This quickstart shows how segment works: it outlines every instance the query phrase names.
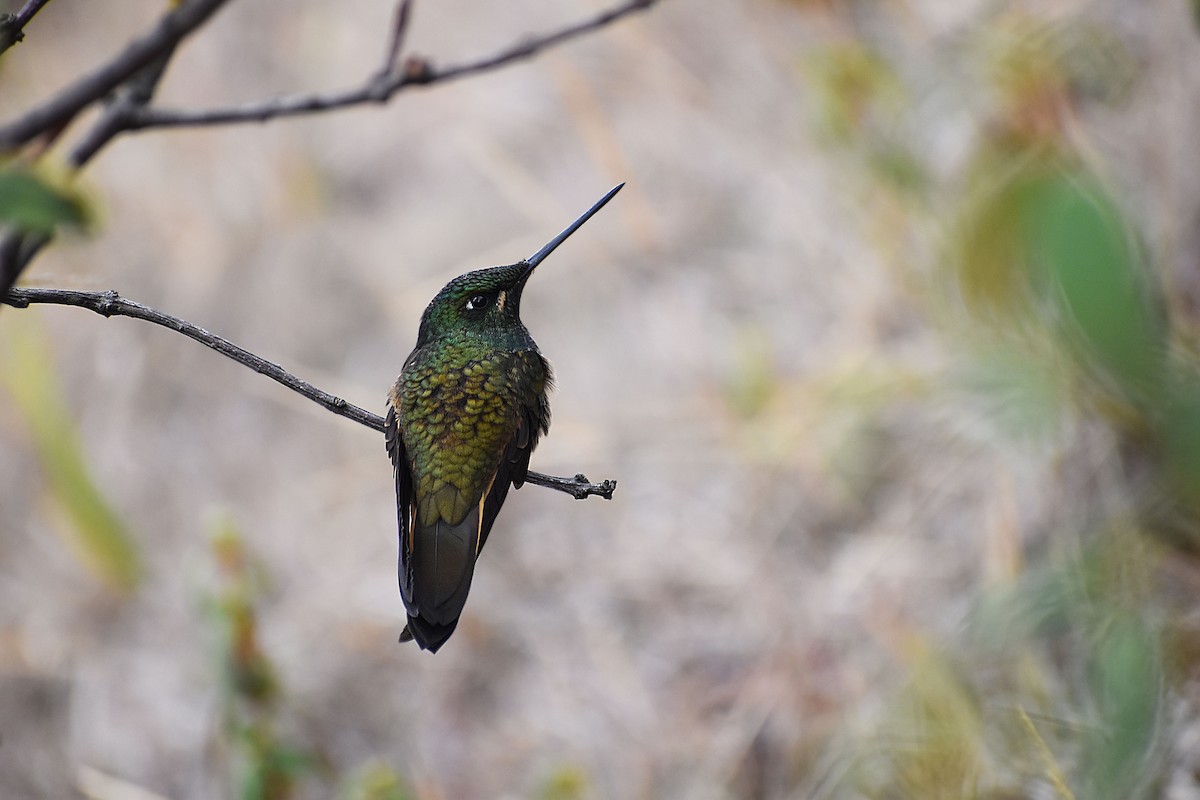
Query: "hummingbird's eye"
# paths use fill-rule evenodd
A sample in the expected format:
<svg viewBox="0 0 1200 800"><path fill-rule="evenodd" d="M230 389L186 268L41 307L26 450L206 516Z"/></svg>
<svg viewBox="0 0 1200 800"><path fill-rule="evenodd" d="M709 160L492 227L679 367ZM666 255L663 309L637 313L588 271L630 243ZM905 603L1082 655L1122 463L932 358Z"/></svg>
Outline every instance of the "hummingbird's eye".
<svg viewBox="0 0 1200 800"><path fill-rule="evenodd" d="M491 296L484 294L477 294L470 297L465 307L466 311L478 311L487 307L491 301Z"/></svg>

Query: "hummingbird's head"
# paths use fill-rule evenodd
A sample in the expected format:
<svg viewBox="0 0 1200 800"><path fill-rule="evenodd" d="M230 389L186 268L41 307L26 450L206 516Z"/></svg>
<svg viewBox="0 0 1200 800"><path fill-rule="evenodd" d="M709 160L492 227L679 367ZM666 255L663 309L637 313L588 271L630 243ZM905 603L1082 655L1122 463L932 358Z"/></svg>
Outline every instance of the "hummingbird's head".
<svg viewBox="0 0 1200 800"><path fill-rule="evenodd" d="M521 293L534 268L524 261L511 265L491 267L468 272L450 281L432 300L422 316L417 345L419 348L438 337L476 336L480 338L490 338L513 333L528 336L519 316Z"/></svg>
<svg viewBox="0 0 1200 800"><path fill-rule="evenodd" d="M526 282L538 265L556 248L597 212L623 187L623 183L611 190L575 221L530 257L512 265L498 266L468 272L449 282L430 303L422 317L417 344L419 348L438 338L476 337L490 341L532 345L532 340L519 317L520 298Z"/></svg>

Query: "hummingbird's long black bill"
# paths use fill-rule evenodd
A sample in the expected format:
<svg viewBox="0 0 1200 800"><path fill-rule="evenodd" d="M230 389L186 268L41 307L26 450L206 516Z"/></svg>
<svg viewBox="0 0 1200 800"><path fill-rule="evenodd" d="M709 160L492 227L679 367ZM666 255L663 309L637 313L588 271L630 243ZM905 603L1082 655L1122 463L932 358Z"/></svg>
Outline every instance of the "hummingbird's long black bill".
<svg viewBox="0 0 1200 800"><path fill-rule="evenodd" d="M564 230L535 253L524 261L530 272L554 250L584 224L617 194L626 183L622 182L611 190L602 198Z"/></svg>

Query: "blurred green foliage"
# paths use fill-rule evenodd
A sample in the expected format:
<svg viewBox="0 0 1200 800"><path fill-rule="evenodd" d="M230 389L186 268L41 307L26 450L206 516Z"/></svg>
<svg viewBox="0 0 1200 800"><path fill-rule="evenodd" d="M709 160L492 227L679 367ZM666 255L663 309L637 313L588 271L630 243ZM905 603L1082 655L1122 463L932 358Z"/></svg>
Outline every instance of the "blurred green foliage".
<svg viewBox="0 0 1200 800"><path fill-rule="evenodd" d="M24 230L36 233L50 233L60 226L85 228L94 216L88 204L79 192L68 187L64 181L51 180L45 172L39 174L28 168L17 166L0 166L0 223L7 223Z"/></svg>
<svg viewBox="0 0 1200 800"><path fill-rule="evenodd" d="M804 61L801 68L808 77L816 110L816 123L823 140L836 145L852 144L862 152L875 177L899 191L916 192L927 186L925 165L904 137L903 116L913 99L900 76L888 60L864 41L849 39L822 48Z"/></svg>
<svg viewBox="0 0 1200 800"><path fill-rule="evenodd" d="M1067 366L1076 377L1076 400L1106 409L1129 424L1138 424L1137 415L1153 413L1152 406L1162 402L1168 349L1166 321L1134 235L1109 194L1083 171L1051 159L1030 158L994 181L958 218L952 264L970 320L992 328L992 346L1003 343L1018 349L1020 358L1049 360L1059 369Z"/></svg>
<svg viewBox="0 0 1200 800"><path fill-rule="evenodd" d="M906 106L904 87L885 58L861 41L847 40L829 46L813 54L804 64L804 69L812 74L815 97L819 112L818 119L827 136L834 141L854 138L883 118L894 118Z"/></svg>
<svg viewBox="0 0 1200 800"><path fill-rule="evenodd" d="M226 748L231 751L238 797L242 800L283 800L293 796L296 781L312 771L315 761L312 755L286 742L278 732L276 720L282 698L282 690L273 665L261 647L258 634L257 605L264 587L265 575L244 546L240 536L229 522L222 522L212 538L212 551L221 586L210 602L211 617L219 633L219 659L223 680L222 714Z"/></svg>
<svg viewBox="0 0 1200 800"><path fill-rule="evenodd" d="M136 588L142 572L137 547L119 516L104 497L91 475L78 440L75 416L63 401L64 394L54 375L54 358L36 321L36 315L31 312L17 325L9 326L0 345L0 378L23 417L56 506L64 512L67 524L57 527L66 533L68 543L89 570L117 592L131 592Z"/></svg>
<svg viewBox="0 0 1200 800"><path fill-rule="evenodd" d="M1193 374L1186 366L1172 371L1163 410L1163 424L1166 462L1171 475L1180 492L1185 496L1189 507L1200 508L1200 375Z"/></svg>
<svg viewBox="0 0 1200 800"><path fill-rule="evenodd" d="M405 781L388 765L376 762L367 765L351 778L345 795L348 800L409 800L415 796L410 791Z"/></svg>
<svg viewBox="0 0 1200 800"><path fill-rule="evenodd" d="M1089 687L1095 711L1095 723L1087 729L1083 743L1083 795L1101 800L1136 797L1149 783L1146 768L1156 740L1162 695L1159 641L1152 628L1137 612L1117 612L1108 619L1091 650L1088 667Z"/></svg>
<svg viewBox="0 0 1200 800"><path fill-rule="evenodd" d="M588 782L586 774L581 768L570 765L563 765L553 771L545 780L536 795L541 800L580 800L588 795Z"/></svg>
<svg viewBox="0 0 1200 800"><path fill-rule="evenodd" d="M372 761L339 777L319 751L296 743L284 731L289 699L275 666L263 647L259 633L259 607L269 584L265 567L253 555L234 526L227 519L216 526L211 545L218 586L205 606L217 635L219 672L221 676L221 728L218 732L218 747L229 759L233 794L242 800L285 800L298 795L311 796L316 787L341 784L341 794L349 800L405 800L413 796L408 786L398 773L382 762Z"/></svg>
<svg viewBox="0 0 1200 800"><path fill-rule="evenodd" d="M1173 592L1162 576L1176 562L1188 563L1200 545L1200 369L1169 313L1156 263L1115 183L1080 138L1077 117L1082 102L1118 104L1127 96L1133 65L1114 34L1067 16L1049 21L999 5L974 26L971 35L915 55L876 38L880 23L804 66L820 130L840 151L860 154L865 226L906 237L899 246L881 242L918 313L938 331L957 358L914 379L928 387L922 394L898 393L875 408L961 399L963 389L995 419L1003 447L1031 445L1062 460L1059 470L1087 475L1098 467L1071 461L1071 443L1084 435L1105 444L1104 477L1064 500L1033 564L979 590L965 629L951 637L920 630L892 631L901 681L886 709L848 750L854 765L841 787L846 796L877 798L1134 798L1158 796L1167 768L1169 710L1200 664L1196 633L1186 620L1195 604ZM925 154L918 97L941 89L961 98L973 124L970 145L952 168ZM904 170L921 180L897 180L896 171L878 157L888 150L917 160ZM906 85L921 65L945 76L937 88Z"/></svg>
<svg viewBox="0 0 1200 800"><path fill-rule="evenodd" d="M1144 402L1157 396L1165 348L1162 312L1152 307L1145 284L1146 269L1134 258L1134 245L1125 234L1125 224L1107 196L1084 183L1084 179L1067 174L1047 180L1037 187L1026 208L1034 256L1048 277L1085 350L1080 360L1093 360L1130 400ZM1073 331L1063 331L1062 336L1070 343Z"/></svg>
<svg viewBox="0 0 1200 800"><path fill-rule="evenodd" d="M861 747L853 774L856 790L871 798L978 798L1040 796L1063 798L1132 798L1153 796L1166 709L1161 622L1157 622L1146 586L1164 553L1124 534L1097 542L1087 553L1030 570L1013 583L986 592L962 635L935 645L916 633L901 655L908 677L875 732Z"/></svg>

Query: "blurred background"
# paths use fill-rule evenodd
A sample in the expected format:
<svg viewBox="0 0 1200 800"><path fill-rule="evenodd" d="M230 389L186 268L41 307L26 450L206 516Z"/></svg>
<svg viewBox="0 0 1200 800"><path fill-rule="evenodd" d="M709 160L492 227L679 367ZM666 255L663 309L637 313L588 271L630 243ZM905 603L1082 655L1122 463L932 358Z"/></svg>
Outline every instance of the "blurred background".
<svg viewBox="0 0 1200 800"><path fill-rule="evenodd" d="M1200 303L1200 29L1192 2L915 0L671 1L513 68L397 96L391 104L260 125L135 133L119 138L87 168L79 188L95 218L87 233L65 234L24 273L23 285L117 291L229 338L331 392L380 413L431 296L457 273L526 257L619 180L628 187L549 261L526 291L523 318L558 373L553 425L531 465L542 472L620 481L614 499L580 501L531 485L511 494L483 555L459 631L436 656L401 645L393 482L382 439L183 337L147 323L54 307L0 310L0 788L3 798L805 798L1200 798L1200 374L1195 361ZM360 83L383 59L391 2L231 2L173 60L157 102L194 109ZM0 119L10 119L115 52L162 13L161 1L48 4L0 61ZM441 64L461 62L595 13L601 2L416 2L406 47Z"/></svg>

